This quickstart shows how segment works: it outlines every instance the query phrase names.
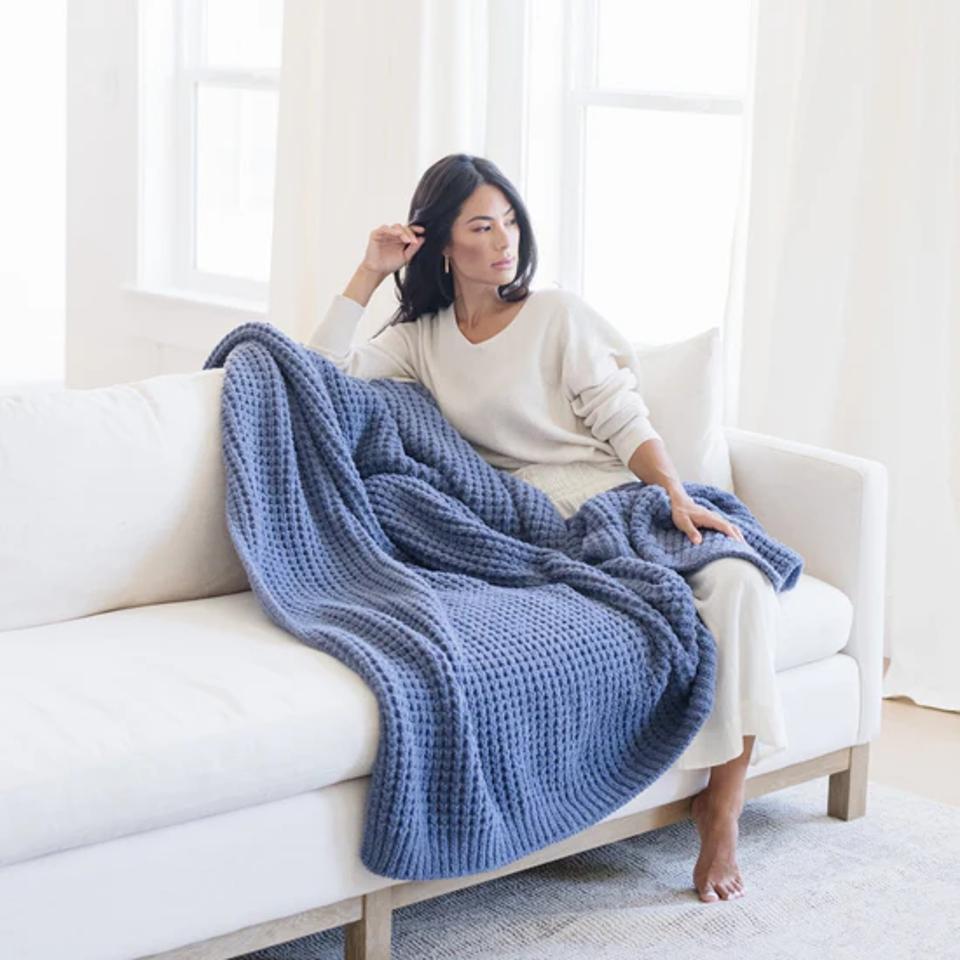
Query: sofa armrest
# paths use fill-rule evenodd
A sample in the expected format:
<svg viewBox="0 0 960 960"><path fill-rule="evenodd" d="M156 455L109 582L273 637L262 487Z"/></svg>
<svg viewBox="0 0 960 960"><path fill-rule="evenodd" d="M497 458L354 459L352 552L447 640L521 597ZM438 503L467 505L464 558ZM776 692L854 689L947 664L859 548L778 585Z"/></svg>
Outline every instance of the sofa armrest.
<svg viewBox="0 0 960 960"><path fill-rule="evenodd" d="M729 446L735 495L747 505L770 535L791 547L804 558L804 572L837 587L851 600L854 612L850 638L843 652L857 660L862 681L858 743L868 742L879 732L882 694L888 486L887 468L883 463L800 442L791 441L728 426L725 430Z"/></svg>

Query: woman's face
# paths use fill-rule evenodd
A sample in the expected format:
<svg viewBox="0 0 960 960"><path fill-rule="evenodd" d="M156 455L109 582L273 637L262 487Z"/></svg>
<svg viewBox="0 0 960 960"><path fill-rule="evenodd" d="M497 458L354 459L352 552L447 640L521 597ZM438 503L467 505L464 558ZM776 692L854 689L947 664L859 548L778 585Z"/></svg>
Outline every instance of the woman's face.
<svg viewBox="0 0 960 960"><path fill-rule="evenodd" d="M499 188L485 183L479 186L465 202L451 229L450 241L442 253L450 258L450 273L456 272L461 279L498 286L505 285L514 279L517 268L520 228L509 200Z"/></svg>

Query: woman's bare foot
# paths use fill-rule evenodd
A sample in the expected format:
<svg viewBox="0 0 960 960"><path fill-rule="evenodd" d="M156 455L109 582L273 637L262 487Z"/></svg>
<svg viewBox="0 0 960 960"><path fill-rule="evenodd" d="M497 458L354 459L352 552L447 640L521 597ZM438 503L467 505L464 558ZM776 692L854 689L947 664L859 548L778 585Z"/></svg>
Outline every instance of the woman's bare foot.
<svg viewBox="0 0 960 960"><path fill-rule="evenodd" d="M738 820L744 804L746 774L756 737L753 734L743 737L743 749L740 755L729 761L711 768L709 781L705 790L695 796L691 805L691 812L701 838L701 851L693 872L694 883L701 900L705 902L734 899L745 894L745 887L736 859L736 847L738 836Z"/></svg>
<svg viewBox="0 0 960 960"><path fill-rule="evenodd" d="M701 851L693 871L693 881L702 902L736 899L744 895L745 887L736 859L736 846L738 835L738 818L742 808L742 796L714 793L709 787L694 797L691 807L691 812L701 838Z"/></svg>

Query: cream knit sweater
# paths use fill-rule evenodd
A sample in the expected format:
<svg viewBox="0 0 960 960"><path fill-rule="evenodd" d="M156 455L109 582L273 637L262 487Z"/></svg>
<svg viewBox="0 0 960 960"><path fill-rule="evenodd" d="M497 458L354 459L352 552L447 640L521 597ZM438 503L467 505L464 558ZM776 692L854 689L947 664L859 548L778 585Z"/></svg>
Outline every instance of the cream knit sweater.
<svg viewBox="0 0 960 960"><path fill-rule="evenodd" d="M412 322L391 324L363 345L351 345L365 307L346 297L337 294L307 345L348 374L365 379L384 377L419 381L431 392L443 414L489 464L510 471L543 488L566 516L590 495L637 478L626 466L639 444L657 436L639 389L639 367L634 349L622 334L578 295L561 289L534 290L506 328L484 342L472 344L457 327L452 305Z"/></svg>

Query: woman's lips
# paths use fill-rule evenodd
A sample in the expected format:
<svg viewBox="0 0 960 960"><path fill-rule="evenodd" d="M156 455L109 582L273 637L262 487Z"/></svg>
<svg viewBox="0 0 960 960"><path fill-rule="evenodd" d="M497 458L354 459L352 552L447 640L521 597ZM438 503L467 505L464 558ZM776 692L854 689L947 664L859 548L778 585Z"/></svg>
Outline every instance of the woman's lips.
<svg viewBox="0 0 960 960"><path fill-rule="evenodd" d="M512 266L514 262L514 258L509 258L509 259L498 261L491 265L494 267L503 268Z"/></svg>

